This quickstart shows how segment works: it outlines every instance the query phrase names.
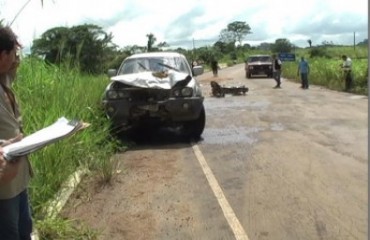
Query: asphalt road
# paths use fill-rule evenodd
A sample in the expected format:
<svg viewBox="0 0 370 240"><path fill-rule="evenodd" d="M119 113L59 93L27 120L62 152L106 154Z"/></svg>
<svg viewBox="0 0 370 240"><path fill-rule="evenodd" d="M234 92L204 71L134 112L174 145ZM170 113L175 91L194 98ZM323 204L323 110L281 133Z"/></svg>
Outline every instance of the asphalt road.
<svg viewBox="0 0 370 240"><path fill-rule="evenodd" d="M128 151L116 156L119 166L115 179L110 186L100 187L93 178L86 180L64 209L63 215L83 222L101 233L99 239L182 239L240 239L261 240L265 239L280 240L332 240L367 239L368 233L368 101L367 97L332 91L316 86L310 86L309 90L300 89L299 84L283 79L282 89L273 89L274 83L272 79L261 78L245 79L243 65L220 70L217 80L207 73L199 77L205 97L206 125L202 140L198 142L187 142L165 131L146 133L144 139ZM210 80L216 80L222 85L233 86L246 85L250 91L244 96L234 96L228 95L224 98L211 97Z"/></svg>

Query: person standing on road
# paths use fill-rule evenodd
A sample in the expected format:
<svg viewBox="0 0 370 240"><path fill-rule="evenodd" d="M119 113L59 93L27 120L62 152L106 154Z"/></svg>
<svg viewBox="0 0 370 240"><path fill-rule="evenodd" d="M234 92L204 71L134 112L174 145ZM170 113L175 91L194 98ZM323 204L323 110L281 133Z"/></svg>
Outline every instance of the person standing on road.
<svg viewBox="0 0 370 240"><path fill-rule="evenodd" d="M21 46L18 41L16 36L10 27L0 27L0 173L0 240L31 240L32 226L32 221L28 193L28 186L32 173L31 166L27 156L20 157L11 161L5 161L2 148L11 142L19 141L22 137L21 119L18 105L14 94L11 88L11 84L14 79L17 68L19 64L19 59L17 56L17 52Z"/></svg>
<svg viewBox="0 0 370 240"><path fill-rule="evenodd" d="M272 55L273 61L273 65L272 63L273 71L273 75L276 82L276 86L274 88L276 89L281 88L281 79L282 63L280 59L278 58L277 58L276 54L274 54Z"/></svg>
<svg viewBox="0 0 370 240"><path fill-rule="evenodd" d="M303 58L305 57L301 57L301 59L298 65L297 74L301 79L301 88L303 89L307 89L309 88L308 77L310 69L309 66L308 62Z"/></svg>
<svg viewBox="0 0 370 240"><path fill-rule="evenodd" d="M215 60L214 59L211 63L211 67L213 74L214 77L217 77L218 75L219 66L217 61Z"/></svg>
<svg viewBox="0 0 370 240"><path fill-rule="evenodd" d="M345 86L344 90L348 92L349 91L351 90L353 81L352 70L352 61L348 56L344 55L342 55L342 58L343 62L341 65L343 72L344 76Z"/></svg>

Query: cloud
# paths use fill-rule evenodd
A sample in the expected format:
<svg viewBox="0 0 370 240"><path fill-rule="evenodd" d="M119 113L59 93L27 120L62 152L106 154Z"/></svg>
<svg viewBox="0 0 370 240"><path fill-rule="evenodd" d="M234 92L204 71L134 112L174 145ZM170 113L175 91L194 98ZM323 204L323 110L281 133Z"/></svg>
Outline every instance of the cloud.
<svg viewBox="0 0 370 240"><path fill-rule="evenodd" d="M176 19L169 23L168 27L165 29L165 33L164 35L166 39L169 39L169 42L173 41L176 39L181 39L188 40L192 39L193 32L194 32L199 28L203 28L204 24L203 23L199 24L196 20L200 17L204 15L205 11L204 6L195 6L195 7L191 9L185 13L177 17Z"/></svg>
<svg viewBox="0 0 370 240"><path fill-rule="evenodd" d="M308 0L304 1L290 0L279 1L271 0L229 0L221 2L210 0L189 0L183 1L163 0L159 1L141 0L60 0L44 1L44 7L39 0L32 0L23 10L12 26L19 36L21 41L24 45L31 45L33 40L50 28L62 26L70 27L87 23L100 26L108 33L112 33L114 37L112 41L122 48L129 45L146 45L147 39L146 34L153 33L159 42L165 41L174 47L178 46L187 48L211 45L216 42L222 29L226 28L229 23L236 21L245 21L251 28L252 33L247 35L244 42L254 45L264 42L273 42L279 38L285 38L300 46L307 46L307 39L312 39L313 42L332 41L339 44L353 44L353 32L356 32L356 37L360 42L368 36L367 21L368 17L367 8L368 3L364 0L349 1L339 0ZM4 18L9 23L28 0L20 1L4 1L0 3L0 19Z"/></svg>

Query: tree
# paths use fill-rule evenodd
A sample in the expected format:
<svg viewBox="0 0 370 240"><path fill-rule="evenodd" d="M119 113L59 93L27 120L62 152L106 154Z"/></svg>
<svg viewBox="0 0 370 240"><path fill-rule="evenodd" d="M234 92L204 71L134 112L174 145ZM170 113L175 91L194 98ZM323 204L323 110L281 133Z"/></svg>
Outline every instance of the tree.
<svg viewBox="0 0 370 240"><path fill-rule="evenodd" d="M357 45L368 45L368 39L364 39L363 41L358 43Z"/></svg>
<svg viewBox="0 0 370 240"><path fill-rule="evenodd" d="M293 46L288 39L282 38L280 39L276 39L275 43L271 45L271 50L276 53L281 52L285 52L287 53L292 51Z"/></svg>
<svg viewBox="0 0 370 240"><path fill-rule="evenodd" d="M272 46L273 44L266 42L261 42L263 43L259 43L261 44L256 47L259 49L265 51L272 49Z"/></svg>
<svg viewBox="0 0 370 240"><path fill-rule="evenodd" d="M238 42L240 47L241 45L242 47L242 42L243 40L246 36L247 35L251 33L251 29L249 25L244 22L240 21L235 21L233 22L228 24L226 29L221 30L220 36L220 40L223 42L228 43L232 42L234 43Z"/></svg>
<svg viewBox="0 0 370 240"><path fill-rule="evenodd" d="M235 43L236 41L233 34L229 31L226 29L222 29L224 30L221 30L219 37L220 40L217 42L221 42L225 44L230 44L230 43L234 45L235 47Z"/></svg>
<svg viewBox="0 0 370 240"><path fill-rule="evenodd" d="M50 29L43 33L39 39L35 39L31 48L31 54L34 55L43 56L47 62L55 64L68 63L72 66L78 66L82 71L90 73L100 73L106 69L108 62L115 57L111 55L117 47L112 41L113 36L104 32L101 27L89 24L80 25L69 28L65 27L58 27Z"/></svg>
<svg viewBox="0 0 370 240"><path fill-rule="evenodd" d="M163 42L158 43L157 47L158 45L158 48L163 48L171 46L168 44L168 43L164 41L165 42Z"/></svg>
<svg viewBox="0 0 370 240"><path fill-rule="evenodd" d="M234 51L235 49L235 43L233 42L226 43L221 41L217 41L213 46L214 49L215 47L215 49L223 54L226 54Z"/></svg>
<svg viewBox="0 0 370 240"><path fill-rule="evenodd" d="M221 57L221 53L214 48L210 47L202 47L198 49L197 50L197 55L196 59L208 64L209 64L214 60L216 60L220 58Z"/></svg>
<svg viewBox="0 0 370 240"><path fill-rule="evenodd" d="M136 45L133 45L129 46L125 46L123 50L123 51L129 55L131 55L137 53L142 53L146 51L148 49L145 47Z"/></svg>
<svg viewBox="0 0 370 240"><path fill-rule="evenodd" d="M334 45L333 41L329 41L325 40L323 41L322 42L322 46L334 46Z"/></svg>
<svg viewBox="0 0 370 240"><path fill-rule="evenodd" d="M310 39L306 41L308 42L310 49L312 46L312 41Z"/></svg>
<svg viewBox="0 0 370 240"><path fill-rule="evenodd" d="M50 29L43 33L39 39L34 39L31 49L31 54L34 55L43 57L47 62L51 63L55 63L59 64L62 59L61 55L63 54L68 37L69 33L69 29L66 27L57 27Z"/></svg>
<svg viewBox="0 0 370 240"><path fill-rule="evenodd" d="M153 47L157 39L156 38L154 35L154 34L151 33L146 35L148 39L147 44L147 51L149 52L153 51Z"/></svg>

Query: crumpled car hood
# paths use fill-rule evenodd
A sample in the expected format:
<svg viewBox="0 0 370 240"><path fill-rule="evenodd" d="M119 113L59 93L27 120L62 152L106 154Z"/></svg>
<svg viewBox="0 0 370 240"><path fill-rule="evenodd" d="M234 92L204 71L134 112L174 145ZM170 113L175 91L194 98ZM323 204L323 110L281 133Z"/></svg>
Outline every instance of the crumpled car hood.
<svg viewBox="0 0 370 240"><path fill-rule="evenodd" d="M161 72L143 72L131 74L120 75L112 77L110 81L117 81L129 85L142 88L149 88L166 89L170 89L177 83L184 80L188 80L190 76L187 74L171 70L163 73Z"/></svg>

